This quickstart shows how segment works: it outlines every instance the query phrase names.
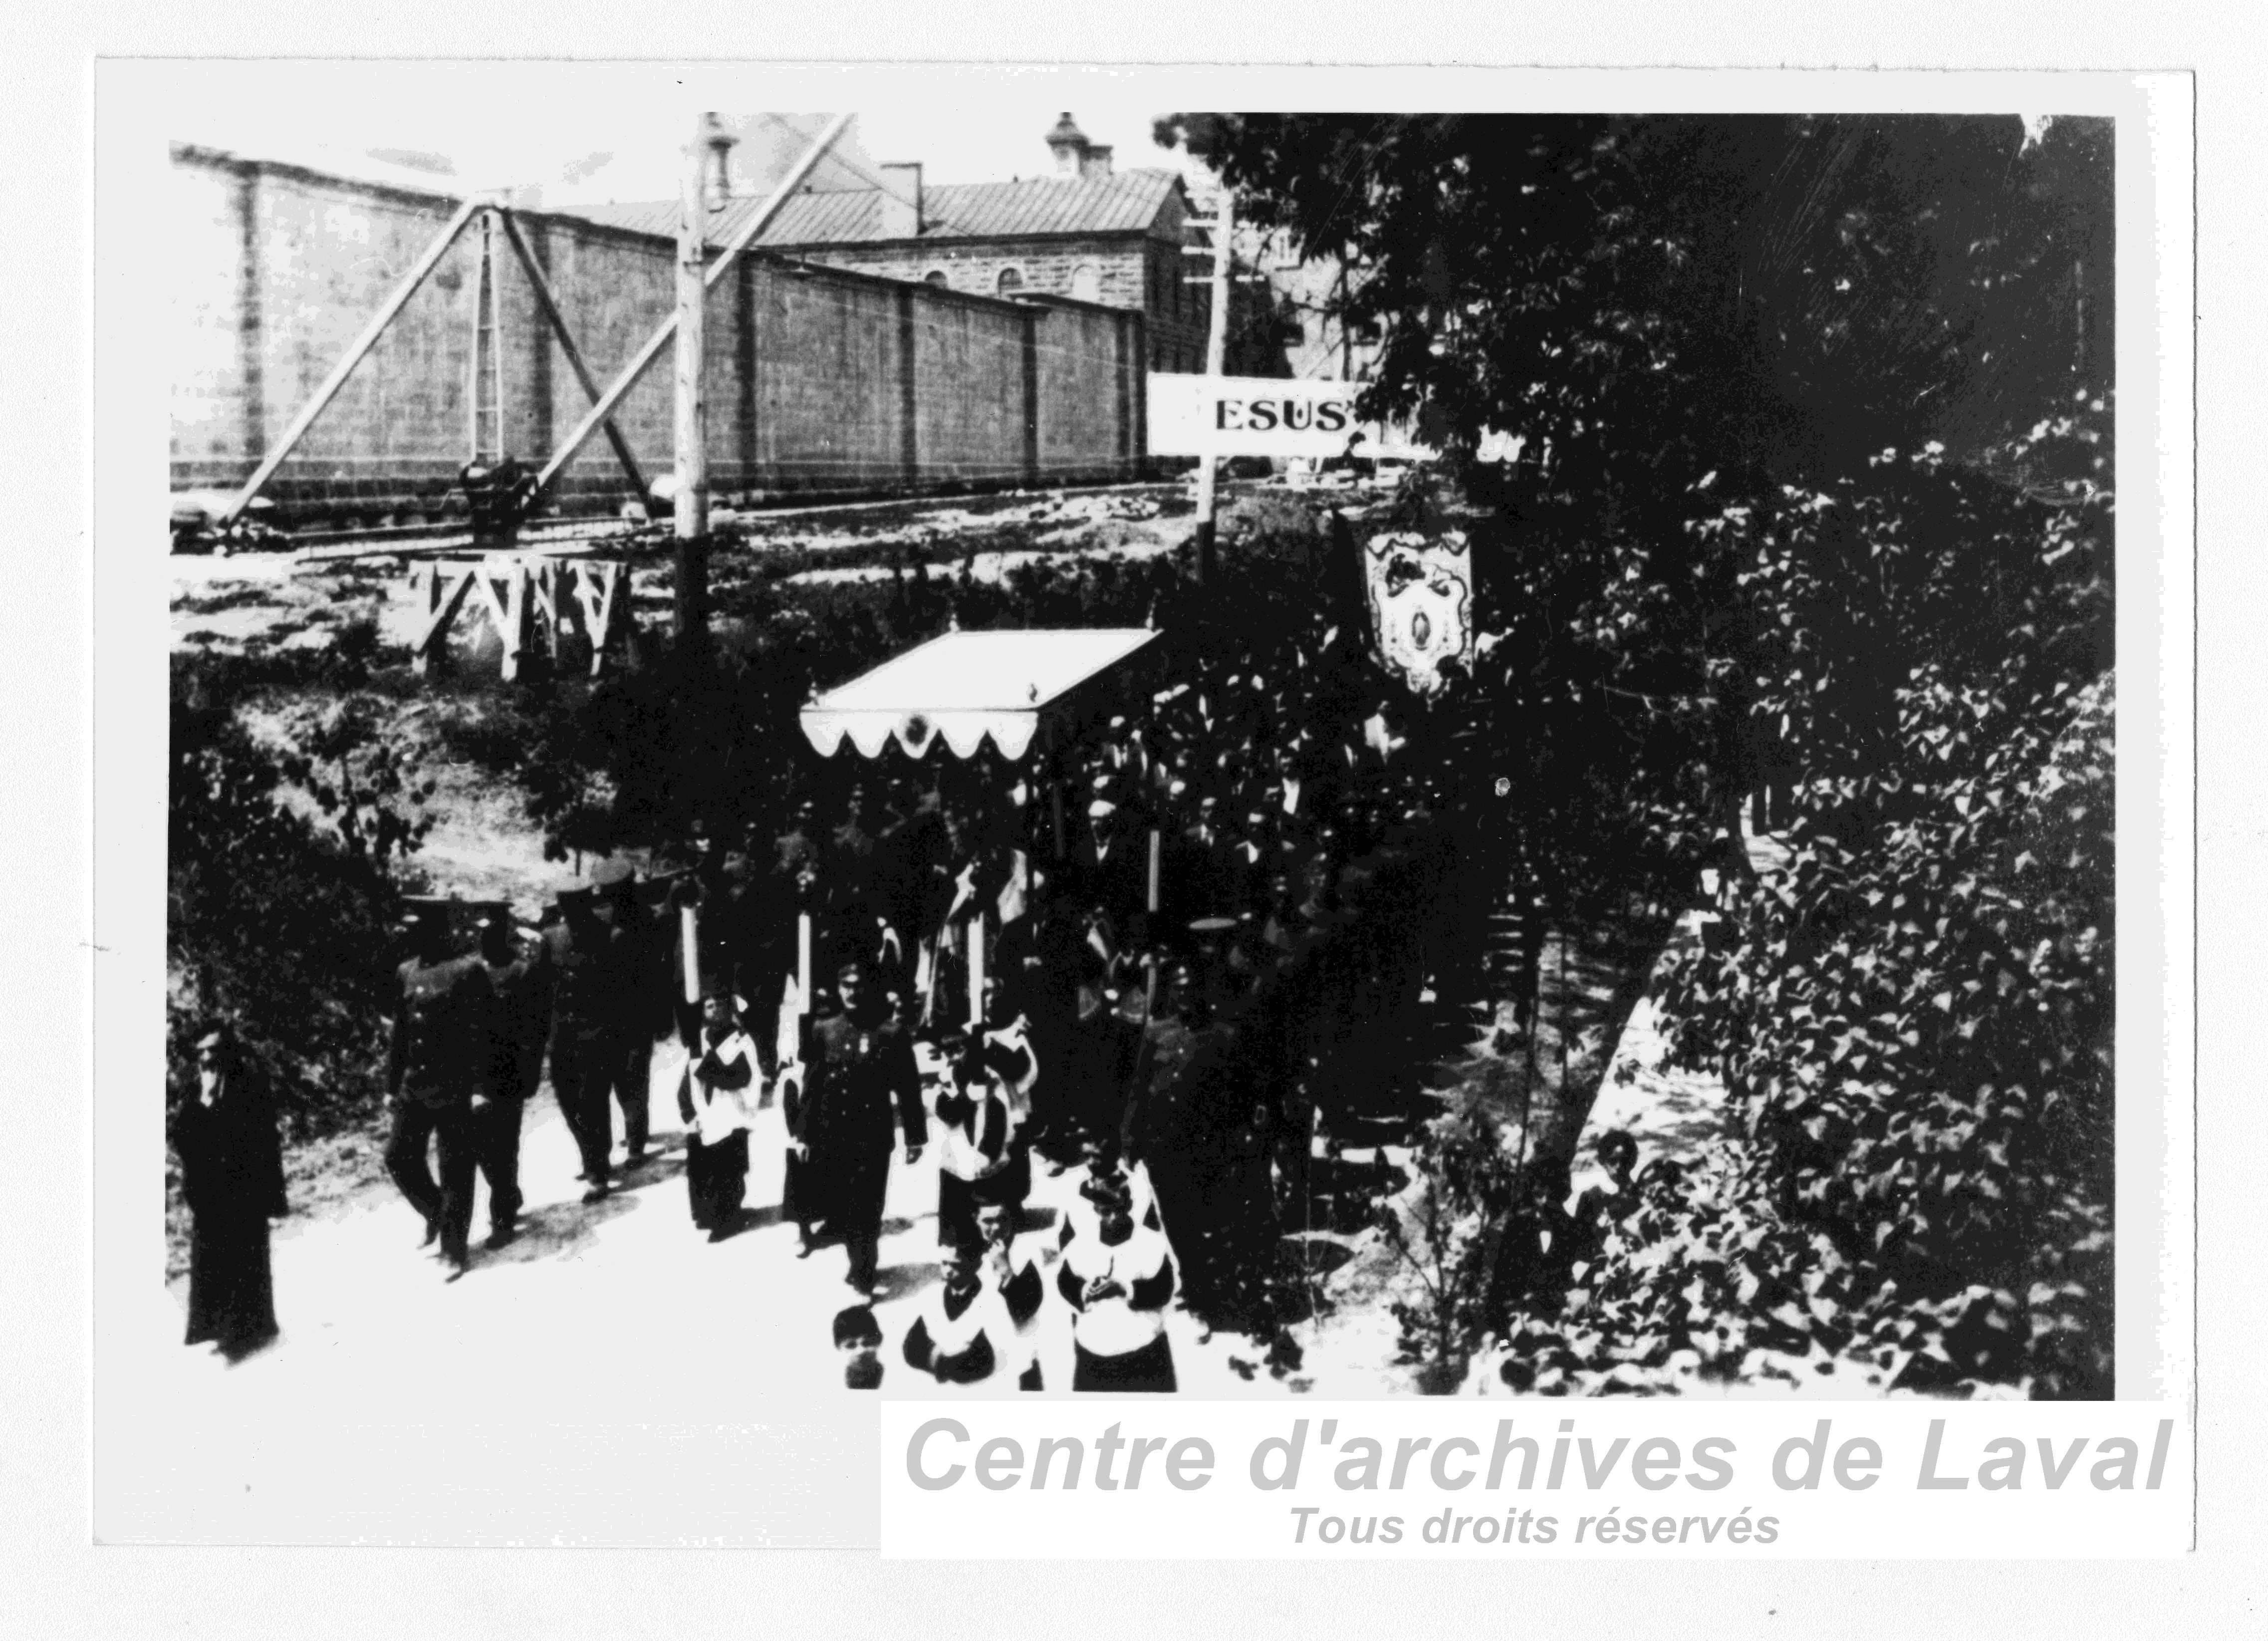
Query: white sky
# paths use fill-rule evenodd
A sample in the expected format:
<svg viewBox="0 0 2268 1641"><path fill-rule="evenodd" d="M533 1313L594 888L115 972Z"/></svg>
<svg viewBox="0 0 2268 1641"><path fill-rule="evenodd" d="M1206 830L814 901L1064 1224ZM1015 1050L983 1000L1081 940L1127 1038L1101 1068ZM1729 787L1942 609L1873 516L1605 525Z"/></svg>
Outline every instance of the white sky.
<svg viewBox="0 0 2268 1641"><path fill-rule="evenodd" d="M858 118L841 146L847 158L871 169L876 162L920 161L927 183L994 180L1046 173L1052 166L1042 136L1067 107L1092 141L1114 145L1116 168L1190 166L1150 142L1151 120L1179 104L1160 101L1160 76L1097 70L932 67L880 77L865 69L853 81L840 71L705 69L686 77L670 70L557 64L246 64L210 65L241 84L213 89L175 114L173 136L242 153L454 193L497 186L539 185L545 207L674 196L694 111L711 107L747 136L734 160L743 177L790 142L778 127L743 110L777 109L803 130L816 130L833 92L858 93ZM373 150L442 158L453 168L446 174L372 158ZM821 187L866 186L853 172L824 163L816 176Z"/></svg>

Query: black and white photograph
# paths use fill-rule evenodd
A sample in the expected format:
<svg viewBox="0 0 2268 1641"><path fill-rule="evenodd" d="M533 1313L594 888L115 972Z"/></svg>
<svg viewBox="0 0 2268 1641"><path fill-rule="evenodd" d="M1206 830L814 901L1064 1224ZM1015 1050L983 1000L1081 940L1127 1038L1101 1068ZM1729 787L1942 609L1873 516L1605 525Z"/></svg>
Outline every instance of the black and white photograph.
<svg viewBox="0 0 2268 1641"><path fill-rule="evenodd" d="M858 1430L888 1398L1607 1398L2105 1402L2186 1394L2162 1273L2186 1255L2187 1091L2165 1082L2155 967L2130 970L2167 866L2124 784L2154 725L2156 586L2120 592L2119 457L2156 437L2120 400L2119 364L2161 320L2119 271L2146 143L2109 99L1878 108L1786 85L1752 107L1317 106L1237 99L1233 75L907 75L674 99L582 96L572 66L421 64L398 95L247 95L261 64L167 104L144 179L164 299L139 314L168 509L129 526L165 584L162 1074L133 1114L147 1247L98 1269L152 1447L118 1461L124 1518L151 1524L224 1428L254 1431L294 1475L474 1407L550 1430L596 1474L615 1426L671 1430L684 1476L788 1465L766 1542L850 1541ZM339 1498L313 1536L391 1538L389 1499ZM453 1449L498 1488L526 1436Z"/></svg>

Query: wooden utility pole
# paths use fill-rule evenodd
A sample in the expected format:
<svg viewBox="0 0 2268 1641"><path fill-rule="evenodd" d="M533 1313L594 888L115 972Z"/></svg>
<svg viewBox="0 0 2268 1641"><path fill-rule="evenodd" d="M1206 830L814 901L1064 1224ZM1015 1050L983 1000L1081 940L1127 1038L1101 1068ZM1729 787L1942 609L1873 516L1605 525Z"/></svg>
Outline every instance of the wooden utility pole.
<svg viewBox="0 0 2268 1641"><path fill-rule="evenodd" d="M678 317L675 309L648 339L554 453L538 475L535 489L539 495L547 490L657 360L675 333ZM712 289L733 269L740 254L756 239L824 157L854 117L847 114L836 116L781 180L763 206L744 220L706 270L705 283Z"/></svg>
<svg viewBox="0 0 2268 1641"><path fill-rule="evenodd" d="M706 195L715 115L698 115L681 181L676 267L674 570L676 634L681 654L696 662L705 653L708 633L706 408L703 373L705 272L708 214Z"/></svg>
<svg viewBox="0 0 2268 1641"><path fill-rule="evenodd" d="M1224 372L1233 256L1233 200L1231 192L1222 189L1214 218L1209 224L1212 237L1212 265L1209 279L1211 306L1205 369L1208 380L1216 385ZM1200 585L1212 579L1215 566L1217 467L1219 457L1209 449L1200 459L1195 534L1195 573Z"/></svg>
<svg viewBox="0 0 2268 1641"><path fill-rule="evenodd" d="M502 236L499 210L490 208L480 215L477 273L473 284L473 333L467 402L468 420L468 461L477 464L485 457L499 462L505 454L504 424L504 385L498 245Z"/></svg>

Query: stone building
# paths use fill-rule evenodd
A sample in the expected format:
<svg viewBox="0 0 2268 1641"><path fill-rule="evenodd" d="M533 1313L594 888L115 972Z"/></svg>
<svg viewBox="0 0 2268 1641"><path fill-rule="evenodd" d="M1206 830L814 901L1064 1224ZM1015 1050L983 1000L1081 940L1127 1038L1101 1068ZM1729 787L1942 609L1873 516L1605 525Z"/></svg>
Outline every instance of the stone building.
<svg viewBox="0 0 2268 1641"><path fill-rule="evenodd" d="M755 241L756 249L784 259L843 269L986 297L1055 298L1144 313L1149 370L1202 372L1211 313L1206 258L1184 254L1183 247L1207 242L1189 223L1196 211L1179 173L1161 168L1115 172L1110 146L1091 143L1067 112L1044 137L1053 162L1050 173L1003 182L925 186L920 164L882 165L874 188L831 190L809 187L791 199ZM1233 374L1284 376L1288 369L1272 320L1272 298L1259 289L1233 288L1227 371ZM674 236L678 206L674 200L579 208L577 214L608 226ZM712 210L710 238L721 244L759 207L756 199L738 196Z"/></svg>

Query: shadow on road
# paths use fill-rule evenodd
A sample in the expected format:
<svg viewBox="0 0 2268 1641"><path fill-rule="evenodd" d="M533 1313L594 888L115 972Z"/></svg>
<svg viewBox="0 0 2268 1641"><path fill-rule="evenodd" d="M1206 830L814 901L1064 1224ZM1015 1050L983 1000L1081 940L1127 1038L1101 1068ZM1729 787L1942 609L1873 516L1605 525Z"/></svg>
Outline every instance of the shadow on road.
<svg viewBox="0 0 2268 1641"><path fill-rule="evenodd" d="M873 1302L877 1304L888 1303L917 1292L942 1280L942 1268L936 1262L887 1266L879 1271Z"/></svg>
<svg viewBox="0 0 2268 1641"><path fill-rule="evenodd" d="M475 1248L475 1270L483 1265L527 1262L576 1255L589 1246L600 1225L631 1210L634 1204L619 1193L591 1205L576 1203L551 1203L523 1213L519 1220L519 1233L514 1241L502 1249Z"/></svg>
<svg viewBox="0 0 2268 1641"><path fill-rule="evenodd" d="M737 1211L733 1220L716 1240L720 1241L728 1240L747 1232L772 1227L782 1223L781 1209L777 1203L767 1207L751 1209L744 1207Z"/></svg>

